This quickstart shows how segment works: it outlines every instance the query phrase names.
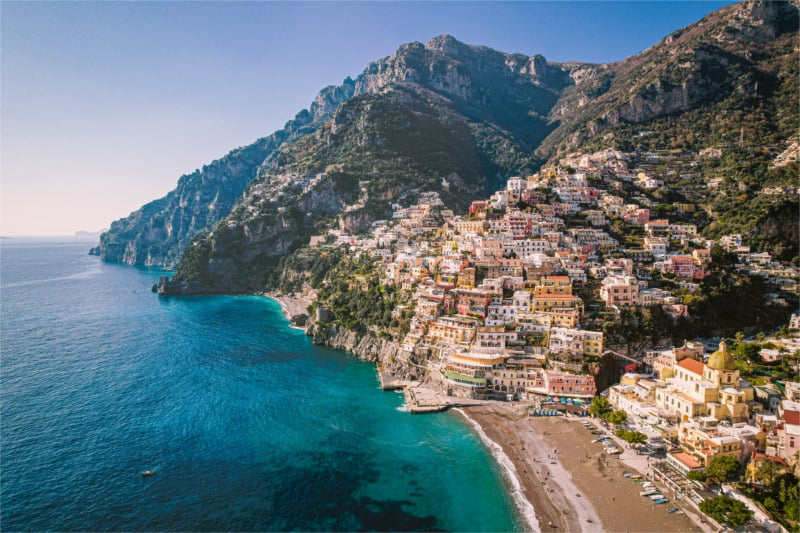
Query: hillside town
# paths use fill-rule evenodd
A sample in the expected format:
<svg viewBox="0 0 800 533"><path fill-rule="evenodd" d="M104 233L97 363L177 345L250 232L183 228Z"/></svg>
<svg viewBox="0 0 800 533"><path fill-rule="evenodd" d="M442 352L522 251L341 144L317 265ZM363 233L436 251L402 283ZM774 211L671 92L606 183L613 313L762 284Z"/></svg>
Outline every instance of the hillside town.
<svg viewBox="0 0 800 533"><path fill-rule="evenodd" d="M463 217L446 208L437 192L422 192L406 208L396 203L391 220L377 220L366 234L352 235L336 230L312 239L311 247L341 249L376 262L381 284L411 295L407 304L397 306L392 316L408 318L397 357L408 364L423 362L426 378L451 399L490 399L526 403L532 415L589 414L595 397L607 398L609 409L626 413L618 428L647 435L639 449L693 480L718 457L734 457L753 482L763 482L760 472L795 472L800 468L800 383L754 376L751 365L737 356L749 345L757 347L754 359L798 375L800 315L789 308L784 295L800 295L799 268L773 260L768 253L752 252L740 235L727 235L715 240L703 238L691 220L695 205L677 205L674 218L652 218L648 190L663 185L644 170L628 168L625 154L609 151L594 154L576 154L533 176L509 178L506 188L473 203ZM787 322L779 332L749 332L751 337L693 339L674 347L665 339L631 348L609 338L601 325L636 309L658 309L673 320L689 317L689 301L712 271L712 251L717 247L732 257L738 274L762 277L773 291L766 299L785 310ZM334 317L321 301L315 315L321 323ZM621 236L612 229L621 224L634 229ZM352 283L367 283L356 274Z"/></svg>

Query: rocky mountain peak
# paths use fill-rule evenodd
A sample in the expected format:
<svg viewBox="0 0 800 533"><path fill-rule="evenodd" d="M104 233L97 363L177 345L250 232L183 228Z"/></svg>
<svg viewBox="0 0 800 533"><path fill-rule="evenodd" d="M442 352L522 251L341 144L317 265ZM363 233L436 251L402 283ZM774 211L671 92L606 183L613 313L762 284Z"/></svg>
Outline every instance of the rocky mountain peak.
<svg viewBox="0 0 800 533"><path fill-rule="evenodd" d="M778 35L790 31L798 32L798 8L800 2L796 1L774 0L755 0L750 2L743 2L739 4L736 12L735 21L740 22L740 26L747 26L760 29L756 32L764 40L774 38Z"/></svg>
<svg viewBox="0 0 800 533"><path fill-rule="evenodd" d="M473 51L471 47L459 41L451 35L444 34L432 38L427 42L425 43L424 48L430 51L457 59Z"/></svg>

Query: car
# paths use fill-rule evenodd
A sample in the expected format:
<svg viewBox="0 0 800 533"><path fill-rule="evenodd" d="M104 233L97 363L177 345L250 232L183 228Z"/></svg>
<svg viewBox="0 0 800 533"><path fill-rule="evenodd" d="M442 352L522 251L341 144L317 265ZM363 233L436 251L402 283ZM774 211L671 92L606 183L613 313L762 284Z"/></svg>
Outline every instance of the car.
<svg viewBox="0 0 800 533"><path fill-rule="evenodd" d="M611 448L606 448L606 453L610 455L615 455L620 454L623 452L622 451L615 447Z"/></svg>
<svg viewBox="0 0 800 533"><path fill-rule="evenodd" d="M603 433L604 432L597 430L595 430L590 433L597 435L602 435Z"/></svg>

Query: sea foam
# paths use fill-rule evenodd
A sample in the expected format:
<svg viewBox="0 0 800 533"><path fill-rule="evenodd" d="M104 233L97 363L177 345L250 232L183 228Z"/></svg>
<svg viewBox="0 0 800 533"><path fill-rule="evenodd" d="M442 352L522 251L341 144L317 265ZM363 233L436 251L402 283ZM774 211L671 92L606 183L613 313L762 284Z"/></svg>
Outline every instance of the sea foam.
<svg viewBox="0 0 800 533"><path fill-rule="evenodd" d="M501 446L487 436L480 425L471 418L460 408L453 409L458 412L468 421L497 462L502 466L504 477L508 482L510 486L510 493L518 511L531 531L541 533L541 529L534 508L525 496L517 476L517 472L513 463L503 450Z"/></svg>

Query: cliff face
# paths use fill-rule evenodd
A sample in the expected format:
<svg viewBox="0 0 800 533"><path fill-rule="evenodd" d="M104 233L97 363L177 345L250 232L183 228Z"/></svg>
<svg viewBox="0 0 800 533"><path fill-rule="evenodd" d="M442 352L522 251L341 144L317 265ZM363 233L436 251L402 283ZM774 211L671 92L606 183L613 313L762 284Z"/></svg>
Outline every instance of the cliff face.
<svg viewBox="0 0 800 533"><path fill-rule="evenodd" d="M706 129L698 133L713 143L707 124L724 123L724 118L735 111L739 113L758 108L791 109L796 98L798 9L797 2L755 0L728 6L710 14L698 22L675 32L642 53L615 64L603 65L564 64L575 84L564 91L550 118L559 125L539 148L539 153L546 157L568 152L600 134L626 124L642 125L642 129L650 129L653 122L666 117L686 115L695 110L700 110L683 125L684 129ZM765 133L779 131L779 136L785 138L797 129L796 121L787 125L776 111L764 129Z"/></svg>
<svg viewBox="0 0 800 533"><path fill-rule="evenodd" d="M112 223L110 229L101 235L99 246L91 251L106 261L148 266L174 266L193 237L212 231L220 221L226 218L253 180L275 165L274 159L282 145L315 130L324 120L328 119L341 103L353 95L354 83L349 77L338 87L327 87L320 92L308 110L303 110L282 129L245 147L233 150L224 157L180 178L176 188L164 197L149 203L128 216Z"/></svg>
<svg viewBox="0 0 800 533"><path fill-rule="evenodd" d="M334 324L326 325L320 325L311 320L305 332L312 338L314 343L349 352L366 361L378 363L383 368L387 370L396 378L401 380L412 379L425 379L424 372L398 355L402 354L397 342L377 337L371 334L361 334Z"/></svg>

